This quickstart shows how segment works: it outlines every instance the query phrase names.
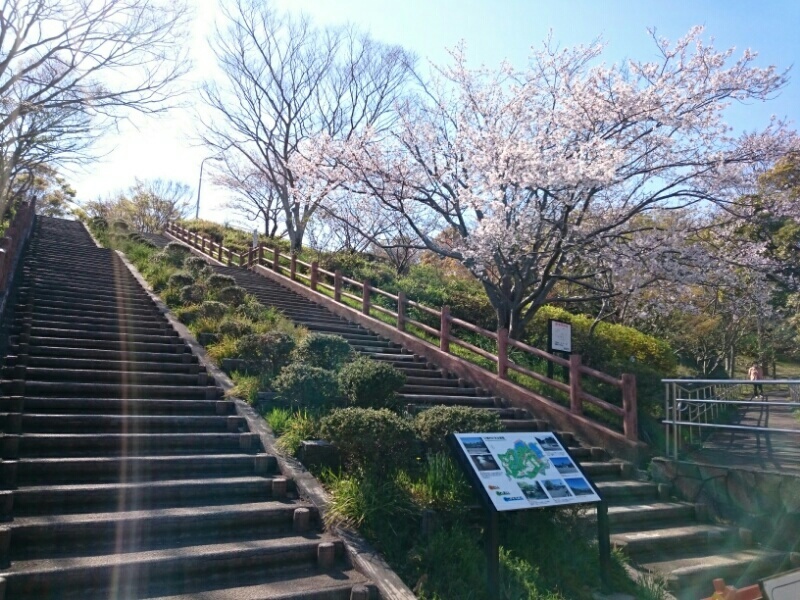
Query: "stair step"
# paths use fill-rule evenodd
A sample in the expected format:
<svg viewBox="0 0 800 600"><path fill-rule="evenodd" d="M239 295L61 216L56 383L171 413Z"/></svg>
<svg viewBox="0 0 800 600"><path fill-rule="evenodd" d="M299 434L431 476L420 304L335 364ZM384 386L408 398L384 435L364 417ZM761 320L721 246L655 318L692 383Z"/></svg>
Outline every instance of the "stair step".
<svg viewBox="0 0 800 600"><path fill-rule="evenodd" d="M657 499L658 495L658 488L656 484L631 480L623 480L619 481L605 481L597 482L596 484L601 496L608 501L612 501L621 499L625 500L633 498L648 498Z"/></svg>
<svg viewBox="0 0 800 600"><path fill-rule="evenodd" d="M62 366L57 368L26 366L28 367L6 367L2 371L6 378L26 379L26 381L92 383L111 383L130 386L151 385L186 386L207 385L209 378L205 371L201 373L174 373L119 370L83 369L76 367L70 368Z"/></svg>
<svg viewBox="0 0 800 600"><path fill-rule="evenodd" d="M612 534L611 539L613 545L624 550L631 557L638 557L658 553L661 558L671 550L690 548L698 549L705 548L714 548L718 551L727 547L731 549L738 544L738 530L734 528L709 524L700 524L693 523L681 526L672 526L663 528Z"/></svg>
<svg viewBox="0 0 800 600"><path fill-rule="evenodd" d="M27 381L16 380L5 380L0 383L0 387L5 395L21 395L19 390L23 388L25 394L44 396L51 395L60 397L65 396L73 396L122 398L139 396L148 397L202 399L214 399L222 396L222 390L215 386L190 386L144 385L125 385L110 383L60 382Z"/></svg>
<svg viewBox="0 0 800 600"><path fill-rule="evenodd" d="M163 415L178 416L231 415L235 413L235 403L231 400L203 400L140 398L63 398L27 396L23 398L18 396L0 397L0 412L16 412L14 408L24 405L24 410L31 413L64 415L69 414L93 414L113 415L117 414L136 415Z"/></svg>

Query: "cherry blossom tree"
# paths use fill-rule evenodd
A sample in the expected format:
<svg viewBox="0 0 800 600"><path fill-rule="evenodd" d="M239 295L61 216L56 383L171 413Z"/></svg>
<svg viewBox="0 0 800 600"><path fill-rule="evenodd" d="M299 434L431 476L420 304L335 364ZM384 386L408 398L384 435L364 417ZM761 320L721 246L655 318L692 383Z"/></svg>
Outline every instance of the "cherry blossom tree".
<svg viewBox="0 0 800 600"><path fill-rule="evenodd" d="M548 302L575 303L614 294L600 273L619 268L614 261L625 241L642 227L639 217L650 212L692 207L698 210L734 202L754 165L770 162L797 142L784 123L775 119L760 131L735 136L723 116L731 102L768 100L788 81L773 67L755 67L756 54L748 50L735 59L732 50L718 51L703 41L703 28L694 28L674 45L652 33L657 59L609 65L600 63L603 45L559 49L550 41L532 53L528 67L522 70L505 63L494 69L469 67L463 46L452 51L451 65L435 68L416 96L405 101L391 137L366 132L348 153L349 187L376 198L414 225L420 207L436 218L439 231L453 229L456 243L445 248L430 233L417 228L416 233L430 251L461 262L481 281L502 325L518 337L537 309ZM624 259L635 271L640 254ZM602 257L593 268L591 257Z"/></svg>
<svg viewBox="0 0 800 600"><path fill-rule="evenodd" d="M309 221L322 203L329 199L342 182L336 168L335 147L368 127L376 135L393 122L395 103L403 91L414 58L400 47L381 44L352 28L318 28L306 17L295 18L277 12L261 0L232 0L221 7L223 23L211 43L223 76L217 81L210 81L203 87L203 98L215 116L203 124L203 137L209 147L232 154L261 172L277 194L292 251L300 250Z"/></svg>

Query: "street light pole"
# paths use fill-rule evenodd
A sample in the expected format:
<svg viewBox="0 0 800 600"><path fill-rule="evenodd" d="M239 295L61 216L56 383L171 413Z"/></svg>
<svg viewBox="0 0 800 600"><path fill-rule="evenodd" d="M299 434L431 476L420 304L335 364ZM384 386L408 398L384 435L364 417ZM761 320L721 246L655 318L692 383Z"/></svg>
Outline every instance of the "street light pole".
<svg viewBox="0 0 800 600"><path fill-rule="evenodd" d="M201 162L199 178L197 195L196 208L195 220L199 219L200 200L203 172L204 165L207 160L212 160L219 161L223 160L217 155L204 158Z"/></svg>

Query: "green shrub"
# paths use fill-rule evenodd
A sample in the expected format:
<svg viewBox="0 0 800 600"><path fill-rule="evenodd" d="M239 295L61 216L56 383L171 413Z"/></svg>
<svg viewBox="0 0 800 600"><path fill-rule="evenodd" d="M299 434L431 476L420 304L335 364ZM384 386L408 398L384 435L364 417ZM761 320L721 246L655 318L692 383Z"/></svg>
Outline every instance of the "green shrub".
<svg viewBox="0 0 800 600"><path fill-rule="evenodd" d="M180 307L183 303L181 291L178 289L169 287L161 293L161 297L168 307L173 308Z"/></svg>
<svg viewBox="0 0 800 600"><path fill-rule="evenodd" d="M95 216L90 219L90 223L91 227L95 228L101 231L104 231L108 229L108 223L106 219L100 216Z"/></svg>
<svg viewBox="0 0 800 600"><path fill-rule="evenodd" d="M220 331L223 336L221 340L209 345L206 349L207 354L218 363L227 358L236 358L236 340L230 337L224 336L224 332ZM221 331L222 326L220 326Z"/></svg>
<svg viewBox="0 0 800 600"><path fill-rule="evenodd" d="M275 374L289 362L294 345L294 340L290 335L279 332L271 332L264 334L252 334L241 337L236 343L236 353L237 357L248 362L261 369L268 370Z"/></svg>
<svg viewBox="0 0 800 600"><path fill-rule="evenodd" d="M208 287L213 290L218 291L231 286L235 286L236 282L234 278L230 276L218 273L215 273L208 277L207 282Z"/></svg>
<svg viewBox="0 0 800 600"><path fill-rule="evenodd" d="M269 377L262 375L247 375L237 372L232 372L231 377L235 386L226 392L226 396L242 398L250 404L256 403L258 393L269 388L270 382Z"/></svg>
<svg viewBox="0 0 800 600"><path fill-rule="evenodd" d="M294 352L294 359L312 366L330 370L338 370L351 358L352 349L344 338L334 335L313 333L306 336L297 346Z"/></svg>
<svg viewBox="0 0 800 600"><path fill-rule="evenodd" d="M190 274L184 271L180 271L171 275L168 280L168 286L176 288L181 288L192 285L195 281L194 277Z"/></svg>
<svg viewBox="0 0 800 600"><path fill-rule="evenodd" d="M353 469L392 471L412 464L414 457L415 440L414 429L408 421L387 409L376 409L351 408L334 410L320 421L320 432L325 439L337 446L346 465Z"/></svg>
<svg viewBox="0 0 800 600"><path fill-rule="evenodd" d="M248 320L237 317L227 316L221 322L219 326L219 331L222 335L234 338L240 338L245 336L254 334L253 324Z"/></svg>
<svg viewBox="0 0 800 600"><path fill-rule="evenodd" d="M184 261L190 253L189 249L181 243L175 242L171 242L157 255L157 259L179 268L183 266Z"/></svg>
<svg viewBox="0 0 800 600"><path fill-rule="evenodd" d="M207 276L212 273L212 269L208 263L203 258L193 255L189 255L184 259L183 266L184 269L196 278L202 278Z"/></svg>
<svg viewBox="0 0 800 600"><path fill-rule="evenodd" d="M244 288L236 286L228 286L216 292L216 296L218 300L234 307L243 303L246 296L246 291Z"/></svg>
<svg viewBox="0 0 800 600"><path fill-rule="evenodd" d="M205 297L205 291L201 286L195 285L188 285L180 288L180 297L183 302L187 304L198 304L204 301Z"/></svg>
<svg viewBox="0 0 800 600"><path fill-rule="evenodd" d="M361 357L343 367L339 374L339 387L342 394L347 400L349 405L365 408L396 408L396 393L404 384L406 380L405 374L387 363Z"/></svg>
<svg viewBox="0 0 800 600"><path fill-rule="evenodd" d="M236 315L249 319L253 321L268 320L276 314L275 311L263 305L252 295L247 295L242 303L236 307ZM268 314L270 318L266 318Z"/></svg>
<svg viewBox="0 0 800 600"><path fill-rule="evenodd" d="M437 510L448 511L460 511L467 505L472 498L471 488L464 475L462 470L448 454L439 452L429 454L426 458L420 479L409 480L407 486L419 505Z"/></svg>
<svg viewBox="0 0 800 600"><path fill-rule="evenodd" d="M273 389L284 399L299 407L317 410L333 406L339 398L335 372L301 363L294 363L284 368L273 382Z"/></svg>
<svg viewBox="0 0 800 600"><path fill-rule="evenodd" d="M180 321L186 325L192 324L199 316L199 307L194 305L177 308L175 311L175 315Z"/></svg>
<svg viewBox="0 0 800 600"><path fill-rule="evenodd" d="M429 452L449 453L446 436L452 433L487 432L502 431L503 427L499 417L494 413L487 410L453 406L438 406L426 410L417 415L414 420L414 428L418 436Z"/></svg>
<svg viewBox="0 0 800 600"><path fill-rule="evenodd" d="M113 221L112 229L117 232L126 232L129 230L129 226L127 222L121 220Z"/></svg>
<svg viewBox="0 0 800 600"><path fill-rule="evenodd" d="M270 428L275 436L280 436L289 429L292 419L292 413L290 410L282 408L271 408L264 416Z"/></svg>
<svg viewBox="0 0 800 600"><path fill-rule="evenodd" d="M221 302L211 301L203 301L199 308L199 317L217 320L222 319L228 309L227 305Z"/></svg>

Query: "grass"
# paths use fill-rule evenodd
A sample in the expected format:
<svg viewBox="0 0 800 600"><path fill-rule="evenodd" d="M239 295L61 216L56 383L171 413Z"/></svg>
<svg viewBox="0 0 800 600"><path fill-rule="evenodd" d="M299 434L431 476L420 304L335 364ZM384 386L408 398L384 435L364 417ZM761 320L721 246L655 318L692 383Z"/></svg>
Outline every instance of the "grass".
<svg viewBox="0 0 800 600"><path fill-rule="evenodd" d="M290 410L281 408L272 408L265 413L264 417L276 437L282 436L290 427L293 415Z"/></svg>
<svg viewBox="0 0 800 600"><path fill-rule="evenodd" d="M278 439L276 445L283 452L289 455L294 456L297 452L302 442L306 440L316 439L318 437L319 423L319 419L311 413L303 410L293 413L287 424L285 429Z"/></svg>

